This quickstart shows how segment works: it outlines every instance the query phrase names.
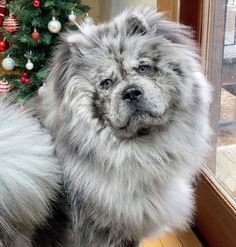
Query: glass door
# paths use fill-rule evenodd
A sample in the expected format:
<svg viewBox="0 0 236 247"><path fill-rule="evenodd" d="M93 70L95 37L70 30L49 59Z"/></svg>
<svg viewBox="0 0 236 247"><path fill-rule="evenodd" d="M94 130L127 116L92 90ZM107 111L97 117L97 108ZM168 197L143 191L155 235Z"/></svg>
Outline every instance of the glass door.
<svg viewBox="0 0 236 247"><path fill-rule="evenodd" d="M209 246L236 246L236 161L236 0L180 0L179 22L191 26L195 32L195 39L198 43L201 49L202 59L202 66L208 79L211 83L214 89L213 98L210 109L210 121L214 134L211 139L211 143L212 149L203 169L197 188L197 209L195 222L197 231L205 239ZM170 3L179 0L165 0ZM159 1L166 2L163 0L157 0L157 5Z"/></svg>
<svg viewBox="0 0 236 247"><path fill-rule="evenodd" d="M213 150L208 160L206 165L210 174L221 190L230 202L236 206L236 121L236 0L219 0L217 1L204 1L203 8L203 15L204 19L202 29L202 48L203 62L207 76L214 88L213 97L213 101L211 107L211 123L215 135L212 139L212 144Z"/></svg>
<svg viewBox="0 0 236 247"><path fill-rule="evenodd" d="M198 35L201 48L203 68L207 76L213 87L213 100L210 109L210 118L211 124L214 134L211 140L212 150L207 160L198 186L197 195L197 205L196 224L199 231L211 246L236 246L236 146L236 38L236 1L230 0L198 0L197 19L198 27L195 29ZM182 5L188 0L181 0ZM192 0L187 2L196 2Z"/></svg>
<svg viewBox="0 0 236 247"><path fill-rule="evenodd" d="M229 196L233 199L234 203L236 200L236 0L229 0L225 2L224 26L223 41L223 51L221 67L221 89L220 93L219 116L217 138L216 167L214 172L217 178L224 187Z"/></svg>

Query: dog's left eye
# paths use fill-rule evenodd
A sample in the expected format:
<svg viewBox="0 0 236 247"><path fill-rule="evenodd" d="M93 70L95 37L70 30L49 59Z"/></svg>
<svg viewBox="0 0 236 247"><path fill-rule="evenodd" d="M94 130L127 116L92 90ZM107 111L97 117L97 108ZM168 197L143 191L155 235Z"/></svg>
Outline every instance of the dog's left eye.
<svg viewBox="0 0 236 247"><path fill-rule="evenodd" d="M136 70L139 74L143 74L147 73L150 69L150 66L148 65L140 65Z"/></svg>
<svg viewBox="0 0 236 247"><path fill-rule="evenodd" d="M108 89L112 86L113 82L111 79L106 79L102 81L101 80L100 86L104 89Z"/></svg>

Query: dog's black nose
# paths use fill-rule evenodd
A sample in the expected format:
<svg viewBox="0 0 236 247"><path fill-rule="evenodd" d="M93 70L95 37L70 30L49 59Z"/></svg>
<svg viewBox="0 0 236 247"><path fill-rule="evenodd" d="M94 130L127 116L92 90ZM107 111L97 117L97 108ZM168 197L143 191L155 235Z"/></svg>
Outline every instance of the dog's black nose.
<svg viewBox="0 0 236 247"><path fill-rule="evenodd" d="M143 90L139 87L135 85L131 85L129 86L123 91L122 98L123 100L128 102L133 103L137 102L143 95Z"/></svg>

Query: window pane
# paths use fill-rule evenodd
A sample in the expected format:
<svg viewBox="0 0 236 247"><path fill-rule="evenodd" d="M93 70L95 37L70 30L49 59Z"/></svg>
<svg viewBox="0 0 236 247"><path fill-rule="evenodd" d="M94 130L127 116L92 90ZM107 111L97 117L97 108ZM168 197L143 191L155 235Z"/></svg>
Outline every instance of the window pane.
<svg viewBox="0 0 236 247"><path fill-rule="evenodd" d="M221 83L220 117L218 127L217 149L216 160L216 164L215 175L227 190L230 196L236 199L236 0L229 0L228 2L226 1L225 23L224 34L224 39L222 63L221 72L222 70Z"/></svg>

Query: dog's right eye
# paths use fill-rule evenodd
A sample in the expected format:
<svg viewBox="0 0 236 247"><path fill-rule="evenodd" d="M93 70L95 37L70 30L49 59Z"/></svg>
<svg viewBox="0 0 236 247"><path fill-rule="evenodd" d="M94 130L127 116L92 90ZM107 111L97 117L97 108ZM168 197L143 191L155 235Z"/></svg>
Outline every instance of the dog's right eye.
<svg viewBox="0 0 236 247"><path fill-rule="evenodd" d="M104 89L109 89L113 83L114 82L110 79L106 79L102 81L101 80L100 86Z"/></svg>

